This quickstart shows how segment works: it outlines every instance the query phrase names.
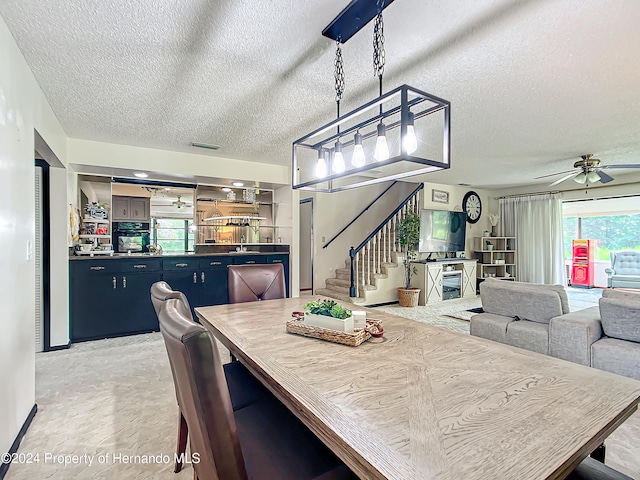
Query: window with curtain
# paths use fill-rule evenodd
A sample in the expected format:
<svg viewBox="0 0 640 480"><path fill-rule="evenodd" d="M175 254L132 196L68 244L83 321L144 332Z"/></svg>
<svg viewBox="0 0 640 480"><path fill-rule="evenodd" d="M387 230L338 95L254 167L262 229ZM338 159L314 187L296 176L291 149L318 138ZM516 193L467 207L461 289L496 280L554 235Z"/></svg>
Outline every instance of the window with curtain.
<svg viewBox="0 0 640 480"><path fill-rule="evenodd" d="M183 219L159 218L153 218L152 221L153 226L152 243L160 246L164 252L176 252L193 251L195 234L189 225L189 220Z"/></svg>

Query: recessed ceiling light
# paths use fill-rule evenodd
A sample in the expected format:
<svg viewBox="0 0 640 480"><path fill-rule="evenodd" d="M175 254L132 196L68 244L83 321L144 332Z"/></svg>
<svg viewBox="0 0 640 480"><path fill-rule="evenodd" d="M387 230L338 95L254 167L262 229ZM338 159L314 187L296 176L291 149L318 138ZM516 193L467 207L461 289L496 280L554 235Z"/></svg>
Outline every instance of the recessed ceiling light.
<svg viewBox="0 0 640 480"><path fill-rule="evenodd" d="M231 188L227 187L225 187L221 189L224 192L230 192L231 190Z"/></svg>
<svg viewBox="0 0 640 480"><path fill-rule="evenodd" d="M233 182L232 185L238 187L242 187L244 184L241 182Z"/></svg>
<svg viewBox="0 0 640 480"><path fill-rule="evenodd" d="M140 178L147 178L148 176L148 174L144 172L134 172L134 176Z"/></svg>
<svg viewBox="0 0 640 480"><path fill-rule="evenodd" d="M165 189L165 191L169 191L172 189L169 187L165 187L164 191Z"/></svg>

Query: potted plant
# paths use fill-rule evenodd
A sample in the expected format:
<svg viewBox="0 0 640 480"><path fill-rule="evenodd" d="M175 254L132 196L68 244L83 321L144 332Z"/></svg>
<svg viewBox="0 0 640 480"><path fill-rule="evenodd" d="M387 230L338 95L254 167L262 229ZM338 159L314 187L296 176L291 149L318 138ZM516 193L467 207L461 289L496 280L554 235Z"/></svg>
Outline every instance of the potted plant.
<svg viewBox="0 0 640 480"><path fill-rule="evenodd" d="M486 244L486 250L488 251L492 251L493 249L493 244L489 241L487 239Z"/></svg>
<svg viewBox="0 0 640 480"><path fill-rule="evenodd" d="M354 328L354 323L351 311L332 300L320 300L316 301L305 303L304 322L310 325L328 329L346 332L353 332Z"/></svg>
<svg viewBox="0 0 640 480"><path fill-rule="evenodd" d="M417 306L420 289L411 287L411 279L413 274L417 273L417 269L413 263L417 258L417 254L415 250L415 246L419 241L420 223L418 215L414 211L409 211L404 218L398 224L396 228L397 243L398 243L404 256L403 260L404 274L404 287L398 288L399 300L400 306L412 307Z"/></svg>

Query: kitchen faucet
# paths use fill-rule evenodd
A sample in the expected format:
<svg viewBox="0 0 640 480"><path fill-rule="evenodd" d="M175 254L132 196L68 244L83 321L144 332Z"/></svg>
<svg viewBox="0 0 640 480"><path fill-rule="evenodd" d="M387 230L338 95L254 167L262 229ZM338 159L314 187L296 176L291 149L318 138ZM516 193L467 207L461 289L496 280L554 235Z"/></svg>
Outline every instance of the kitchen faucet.
<svg viewBox="0 0 640 480"><path fill-rule="evenodd" d="M246 249L247 248L243 247L243 244L245 240L245 236L243 233L240 237L240 251L245 251Z"/></svg>

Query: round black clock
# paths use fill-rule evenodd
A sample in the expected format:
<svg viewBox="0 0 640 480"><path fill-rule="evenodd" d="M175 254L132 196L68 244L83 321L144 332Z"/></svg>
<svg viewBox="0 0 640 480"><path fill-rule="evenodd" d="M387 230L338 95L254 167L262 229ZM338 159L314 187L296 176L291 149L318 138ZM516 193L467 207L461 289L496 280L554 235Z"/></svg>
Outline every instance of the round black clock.
<svg viewBox="0 0 640 480"><path fill-rule="evenodd" d="M482 211L482 206L481 201L479 196L476 192L470 191L463 198L462 206L463 210L467 213L467 222L473 224L477 223L480 218Z"/></svg>

